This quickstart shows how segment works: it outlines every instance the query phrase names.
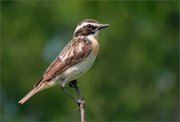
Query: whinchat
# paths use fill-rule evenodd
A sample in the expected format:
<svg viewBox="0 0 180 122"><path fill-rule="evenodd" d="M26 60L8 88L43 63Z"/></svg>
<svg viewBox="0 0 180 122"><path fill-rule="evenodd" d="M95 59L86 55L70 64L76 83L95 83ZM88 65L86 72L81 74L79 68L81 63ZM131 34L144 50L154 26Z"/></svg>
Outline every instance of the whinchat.
<svg viewBox="0 0 180 122"><path fill-rule="evenodd" d="M18 103L22 104L25 102L36 93L46 88L47 88L60 84L61 87L64 88L67 81L69 82L72 81L76 80L86 72L87 72L94 62L98 53L99 48L98 39L98 35L100 30L109 26L108 24L102 24L99 22L95 20L91 19L88 19L81 21L77 26L74 32L72 40L67 44L57 57L50 65L45 72L42 77L35 85L33 89L24 97Z"/></svg>

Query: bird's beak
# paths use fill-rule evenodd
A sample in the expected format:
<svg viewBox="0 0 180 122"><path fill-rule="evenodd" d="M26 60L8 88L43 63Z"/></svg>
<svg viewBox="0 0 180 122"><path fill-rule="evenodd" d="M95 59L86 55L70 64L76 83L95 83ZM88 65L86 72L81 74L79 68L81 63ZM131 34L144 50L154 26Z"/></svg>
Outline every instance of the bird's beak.
<svg viewBox="0 0 180 122"><path fill-rule="evenodd" d="M110 24L100 24L99 29L105 28L110 26L108 25Z"/></svg>

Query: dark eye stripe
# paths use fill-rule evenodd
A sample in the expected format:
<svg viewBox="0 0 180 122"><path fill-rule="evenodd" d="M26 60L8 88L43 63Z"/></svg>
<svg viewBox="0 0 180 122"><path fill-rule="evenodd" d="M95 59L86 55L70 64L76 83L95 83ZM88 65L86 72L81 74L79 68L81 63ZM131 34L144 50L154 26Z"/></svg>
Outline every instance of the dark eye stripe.
<svg viewBox="0 0 180 122"><path fill-rule="evenodd" d="M92 26L92 29L96 29L96 27L94 26Z"/></svg>
<svg viewBox="0 0 180 122"><path fill-rule="evenodd" d="M88 24L88 25L84 27L87 27L89 29L96 29L96 26L95 26Z"/></svg>

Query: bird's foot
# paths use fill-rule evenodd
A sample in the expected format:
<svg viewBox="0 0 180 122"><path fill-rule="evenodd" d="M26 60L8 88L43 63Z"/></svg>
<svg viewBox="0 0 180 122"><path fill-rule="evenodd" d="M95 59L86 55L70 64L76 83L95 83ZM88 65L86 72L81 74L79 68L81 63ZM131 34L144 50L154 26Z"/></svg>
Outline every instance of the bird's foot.
<svg viewBox="0 0 180 122"><path fill-rule="evenodd" d="M78 99L77 98L76 103L77 103L79 107L77 111L80 111L80 107L83 106L84 109L85 107L85 102L83 98L82 97Z"/></svg>
<svg viewBox="0 0 180 122"><path fill-rule="evenodd" d="M69 87L73 88L77 87L78 82L76 81L78 80L74 80L69 82Z"/></svg>
<svg viewBox="0 0 180 122"><path fill-rule="evenodd" d="M76 100L76 102L78 105L86 103L85 102L83 98L80 98Z"/></svg>

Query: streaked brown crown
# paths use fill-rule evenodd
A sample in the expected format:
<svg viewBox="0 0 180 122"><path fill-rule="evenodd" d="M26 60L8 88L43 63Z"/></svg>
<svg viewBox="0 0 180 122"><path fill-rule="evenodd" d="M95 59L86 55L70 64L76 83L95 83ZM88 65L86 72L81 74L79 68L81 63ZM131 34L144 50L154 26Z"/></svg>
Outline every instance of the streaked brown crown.
<svg viewBox="0 0 180 122"><path fill-rule="evenodd" d="M85 22L94 23L101 24L101 23L95 20L91 19L86 19L84 20L78 23L80 24L77 25L80 25Z"/></svg>

